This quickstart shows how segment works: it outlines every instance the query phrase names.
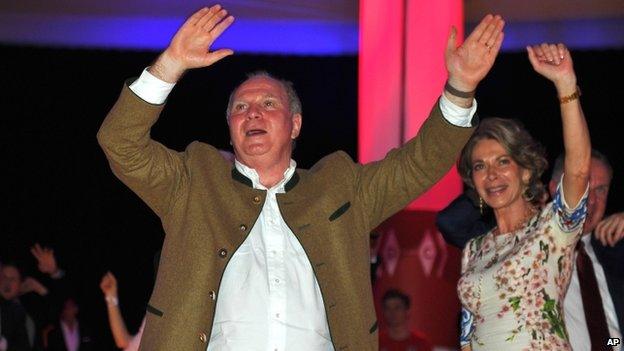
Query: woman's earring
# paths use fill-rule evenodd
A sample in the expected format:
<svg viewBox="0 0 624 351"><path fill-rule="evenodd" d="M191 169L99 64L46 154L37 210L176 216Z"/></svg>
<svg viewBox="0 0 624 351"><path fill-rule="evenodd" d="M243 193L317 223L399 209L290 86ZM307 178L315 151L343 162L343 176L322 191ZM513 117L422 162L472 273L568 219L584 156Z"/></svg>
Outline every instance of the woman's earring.
<svg viewBox="0 0 624 351"><path fill-rule="evenodd" d="M527 202L531 202L533 201L535 196L528 185L525 185L525 187L523 190L522 195L523 199Z"/></svg>
<svg viewBox="0 0 624 351"><path fill-rule="evenodd" d="M482 197L479 196L479 206L480 214L483 215L484 201L482 198Z"/></svg>

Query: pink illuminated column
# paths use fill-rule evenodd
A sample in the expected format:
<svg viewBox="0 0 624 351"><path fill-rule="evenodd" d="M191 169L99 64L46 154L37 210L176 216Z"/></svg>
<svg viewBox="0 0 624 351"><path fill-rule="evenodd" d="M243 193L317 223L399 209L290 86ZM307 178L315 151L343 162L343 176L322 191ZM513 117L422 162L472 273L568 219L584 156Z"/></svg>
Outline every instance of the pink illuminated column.
<svg viewBox="0 0 624 351"><path fill-rule="evenodd" d="M444 49L451 26L455 26L459 32L458 38L463 38L463 6L461 0L360 0L359 100L359 161L365 163L380 159L392 148L398 146L415 135L442 91L446 76L444 64ZM410 205L410 209L438 211L461 192L461 180L454 169L433 188Z"/></svg>

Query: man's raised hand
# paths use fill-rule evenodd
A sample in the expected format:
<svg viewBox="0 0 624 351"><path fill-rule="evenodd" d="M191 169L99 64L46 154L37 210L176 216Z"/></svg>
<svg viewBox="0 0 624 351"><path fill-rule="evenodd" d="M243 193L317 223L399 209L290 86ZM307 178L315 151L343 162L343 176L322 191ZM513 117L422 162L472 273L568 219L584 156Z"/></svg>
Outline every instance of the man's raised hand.
<svg viewBox="0 0 624 351"><path fill-rule="evenodd" d="M43 273L48 274L51 276L58 274L59 270L54 253L54 250L46 247L42 247L38 242L30 249L32 255L35 257L38 263L38 269Z"/></svg>
<svg viewBox="0 0 624 351"><path fill-rule="evenodd" d="M466 39L461 46L457 47L456 33L456 29L452 28L451 33L448 39L445 55L445 61L449 76L448 81L451 86L457 90L464 92L470 92L474 91L479 83L487 74L493 65L502 44L504 36L503 30L504 22L500 16L495 16L488 14L477 26L473 31Z"/></svg>
<svg viewBox="0 0 624 351"><path fill-rule="evenodd" d="M215 5L209 8L205 7L190 16L177 32L168 47L148 70L152 74L158 78L167 82L174 83L189 69L209 66L225 57L234 54L231 49L222 49L210 52L210 48L214 41L234 22L234 17L228 15L227 11L219 5Z"/></svg>

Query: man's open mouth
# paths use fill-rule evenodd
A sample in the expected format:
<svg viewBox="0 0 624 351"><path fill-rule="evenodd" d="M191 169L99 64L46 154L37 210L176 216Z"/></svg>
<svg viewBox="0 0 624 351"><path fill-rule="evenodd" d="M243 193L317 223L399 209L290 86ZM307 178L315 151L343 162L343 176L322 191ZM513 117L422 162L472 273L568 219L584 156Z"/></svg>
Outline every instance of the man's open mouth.
<svg viewBox="0 0 624 351"><path fill-rule="evenodd" d="M246 132L246 136L255 136L264 134L268 133L264 130L260 129L251 129Z"/></svg>

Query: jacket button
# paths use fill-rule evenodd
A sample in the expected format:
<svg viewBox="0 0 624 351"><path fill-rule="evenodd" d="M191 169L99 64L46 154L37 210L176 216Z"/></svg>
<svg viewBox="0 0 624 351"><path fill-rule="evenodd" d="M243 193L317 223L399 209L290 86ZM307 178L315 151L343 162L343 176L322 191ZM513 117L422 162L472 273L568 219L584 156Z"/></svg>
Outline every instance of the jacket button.
<svg viewBox="0 0 624 351"><path fill-rule="evenodd" d="M227 257L227 250L223 248L221 249L220 249L218 253L219 257L223 258Z"/></svg>
<svg viewBox="0 0 624 351"><path fill-rule="evenodd" d="M259 196L254 196L253 201L254 204L259 204L261 200L261 197Z"/></svg>
<svg viewBox="0 0 624 351"><path fill-rule="evenodd" d="M202 343L206 343L207 341L207 337L206 333L201 332L199 335L199 339Z"/></svg>
<svg viewBox="0 0 624 351"><path fill-rule="evenodd" d="M212 300L216 300L216 295L215 291L209 291L209 296Z"/></svg>
<svg viewBox="0 0 624 351"><path fill-rule="evenodd" d="M247 227L245 226L247 225L241 224L239 228L241 231L246 231Z"/></svg>

